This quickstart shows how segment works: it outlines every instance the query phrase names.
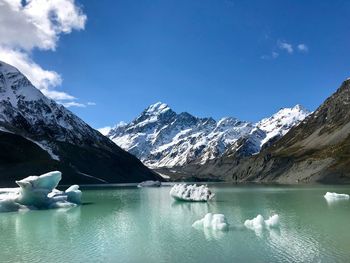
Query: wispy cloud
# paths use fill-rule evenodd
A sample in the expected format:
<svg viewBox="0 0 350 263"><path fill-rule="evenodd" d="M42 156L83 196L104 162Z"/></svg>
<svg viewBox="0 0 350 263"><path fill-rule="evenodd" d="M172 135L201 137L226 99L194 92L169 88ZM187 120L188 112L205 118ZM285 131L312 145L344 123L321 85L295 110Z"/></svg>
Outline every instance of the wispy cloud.
<svg viewBox="0 0 350 263"><path fill-rule="evenodd" d="M265 55L261 56L261 59L269 60L270 59L275 59L279 57L279 53L274 51L272 51L271 54L267 55Z"/></svg>
<svg viewBox="0 0 350 263"><path fill-rule="evenodd" d="M305 53L309 51L309 49L307 45L302 43L297 45L297 49L301 52L305 52Z"/></svg>
<svg viewBox="0 0 350 263"><path fill-rule="evenodd" d="M86 106L86 104L80 103L73 101L69 101L71 102L61 102L61 104L67 108L74 107L78 107L85 108Z"/></svg>
<svg viewBox="0 0 350 263"><path fill-rule="evenodd" d="M65 102L59 101L59 103L68 108L73 107L77 107L84 108L88 106L95 106L96 104L97 103L93 102L82 103L74 101L69 101Z"/></svg>
<svg viewBox="0 0 350 263"><path fill-rule="evenodd" d="M62 84L62 77L55 71L44 69L31 58L31 51L35 49L55 51L59 38L61 34L68 34L75 30L80 30L84 29L87 17L73 0L0 0L0 60L8 63L18 68L22 73L26 75L31 82L47 96L58 101L70 101L77 98L65 92L56 90L56 88Z"/></svg>
<svg viewBox="0 0 350 263"><path fill-rule="evenodd" d="M278 41L277 46L278 44L278 48L285 51L290 54L292 54L294 51L293 45L284 41Z"/></svg>
<svg viewBox="0 0 350 263"><path fill-rule="evenodd" d="M297 45L293 45L293 44L286 41L284 41L278 40L274 46L272 47L272 51L268 54L263 55L262 54L261 59L268 60L275 59L279 57L282 53L286 53L290 55L292 55L294 52L296 50L302 53L307 53L309 50L308 46L306 44L302 43L301 43Z"/></svg>

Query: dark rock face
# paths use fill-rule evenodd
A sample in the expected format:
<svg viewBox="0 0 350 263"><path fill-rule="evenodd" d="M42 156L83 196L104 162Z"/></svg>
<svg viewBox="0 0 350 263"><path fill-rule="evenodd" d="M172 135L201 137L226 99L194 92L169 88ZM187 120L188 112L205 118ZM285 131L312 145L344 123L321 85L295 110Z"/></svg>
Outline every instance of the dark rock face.
<svg viewBox="0 0 350 263"><path fill-rule="evenodd" d="M77 183L81 184L98 183L115 183L138 182L146 180L158 180L159 176L144 166L137 158L121 149L107 138L92 128L67 109L46 97L30 83L26 77L13 67L0 61L0 147L3 151L0 155L0 182L1 186L32 174L37 174L53 170L62 170L63 174L62 184L70 184ZM2 149L6 149L5 154Z"/></svg>
<svg viewBox="0 0 350 263"><path fill-rule="evenodd" d="M249 157L228 154L202 166L193 167L186 172L199 174L201 178L213 174L222 180L248 182L246 181L263 182L299 183L301 182L346 183L350 183L350 80L346 80L334 94L330 97L313 113L297 126L294 127L283 137L262 150L259 154Z"/></svg>

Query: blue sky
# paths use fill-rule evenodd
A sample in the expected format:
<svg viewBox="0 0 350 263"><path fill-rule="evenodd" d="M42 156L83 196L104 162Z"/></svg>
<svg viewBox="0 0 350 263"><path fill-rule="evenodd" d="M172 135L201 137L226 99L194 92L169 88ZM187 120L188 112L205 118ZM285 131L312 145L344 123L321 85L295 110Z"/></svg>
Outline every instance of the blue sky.
<svg viewBox="0 0 350 263"><path fill-rule="evenodd" d="M94 106L69 108L95 128L112 125L120 121L130 121L150 104L159 101L167 103L177 112L187 111L197 116L211 116L215 118L231 116L250 121L256 121L273 113L283 107L289 107L299 103L313 110L340 85L343 80L350 76L350 1L298 1L294 0L284 1L178 0L111 1L103 0L74 1L87 17L84 29L61 35L55 50L45 50L34 48L31 52L32 59L43 68L59 72L64 82L56 89L73 95L79 103L94 102Z"/></svg>

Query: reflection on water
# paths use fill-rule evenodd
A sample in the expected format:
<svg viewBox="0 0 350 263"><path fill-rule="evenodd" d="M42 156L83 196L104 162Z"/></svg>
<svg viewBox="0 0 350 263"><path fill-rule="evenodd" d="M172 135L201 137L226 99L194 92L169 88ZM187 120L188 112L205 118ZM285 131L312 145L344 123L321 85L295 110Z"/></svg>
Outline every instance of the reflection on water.
<svg viewBox="0 0 350 263"><path fill-rule="evenodd" d="M185 216L189 214L190 213L205 215L211 211L210 208L210 206L214 207L211 202L188 202L176 201L174 200L171 205L172 208L178 210L180 215L184 215Z"/></svg>
<svg viewBox="0 0 350 263"><path fill-rule="evenodd" d="M7 262L124 262L350 262L350 230L347 226L350 215L350 202L345 201L328 204L323 196L326 191L332 190L349 193L350 188L326 187L242 187L236 186L231 187L223 186L215 188L216 199L207 203L176 202L169 195L169 187L136 189L132 188L84 191L83 200L85 205L69 209L7 213L0 214L0 231L2 238L0 245L0 262ZM192 223L208 213L224 213L230 225L228 232L214 231L210 229L194 229ZM245 228L243 224L246 219L252 218L259 214L266 218L275 213L280 215L280 226L276 229L267 229L257 232Z"/></svg>

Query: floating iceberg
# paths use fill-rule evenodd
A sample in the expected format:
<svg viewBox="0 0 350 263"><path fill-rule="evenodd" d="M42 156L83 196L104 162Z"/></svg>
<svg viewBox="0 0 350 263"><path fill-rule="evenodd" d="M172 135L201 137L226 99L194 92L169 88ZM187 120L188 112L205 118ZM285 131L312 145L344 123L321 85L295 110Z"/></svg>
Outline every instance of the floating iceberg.
<svg viewBox="0 0 350 263"><path fill-rule="evenodd" d="M275 214L271 216L270 215L269 219L265 220L265 225L269 228L274 228L279 226L279 215L277 214Z"/></svg>
<svg viewBox="0 0 350 263"><path fill-rule="evenodd" d="M170 194L174 199L184 201L200 201L204 202L209 200L213 198L215 194L211 192L209 188L205 185L197 186L196 184L192 185L180 184L175 184L172 188L170 192Z"/></svg>
<svg viewBox="0 0 350 263"><path fill-rule="evenodd" d="M0 189L0 212L16 211L26 209L44 209L68 207L72 207L81 203L81 192L78 185L74 185L70 187L65 191L60 191L55 189L62 178L62 174L58 171L54 171L38 176L31 176L16 182L19 186L19 188L12 188Z"/></svg>
<svg viewBox="0 0 350 263"><path fill-rule="evenodd" d="M138 187L159 187L161 186L161 182L160 181L156 181L148 180L150 181L145 181L138 184Z"/></svg>
<svg viewBox="0 0 350 263"><path fill-rule="evenodd" d="M213 230L219 230L221 231L228 230L228 224L224 215L222 214L215 214L209 213L205 215L205 217L199 220L195 221L192 225L192 227L197 228L209 228Z"/></svg>
<svg viewBox="0 0 350 263"><path fill-rule="evenodd" d="M266 220L259 214L258 216L250 220L246 220L244 223L244 225L248 228L252 230L259 231L257 232L261 231L266 228L274 228L279 226L279 216L276 214L270 217Z"/></svg>
<svg viewBox="0 0 350 263"><path fill-rule="evenodd" d="M333 192L334 193L330 192L327 192L324 196L325 199L329 202L331 202L341 200L349 200L350 198L350 196L347 194L340 194Z"/></svg>

